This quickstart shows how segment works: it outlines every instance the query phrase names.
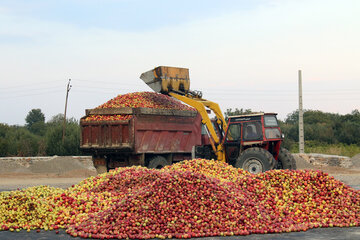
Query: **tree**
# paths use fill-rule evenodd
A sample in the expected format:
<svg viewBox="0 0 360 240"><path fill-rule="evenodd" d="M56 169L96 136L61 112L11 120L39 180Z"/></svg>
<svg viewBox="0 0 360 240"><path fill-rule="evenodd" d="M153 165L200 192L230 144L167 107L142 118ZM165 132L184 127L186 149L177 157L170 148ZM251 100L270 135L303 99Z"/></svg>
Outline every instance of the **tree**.
<svg viewBox="0 0 360 240"><path fill-rule="evenodd" d="M239 115L252 113L252 110L250 109L246 109L240 108L242 109L235 108L235 110L232 110L232 108L228 108L230 109L227 109L224 115L225 115L225 118L227 121L229 116L234 116Z"/></svg>
<svg viewBox="0 0 360 240"><path fill-rule="evenodd" d="M350 145L351 144L360 144L360 123L359 123L348 121L344 122L343 123L339 129L337 129L337 136L340 142Z"/></svg>
<svg viewBox="0 0 360 240"><path fill-rule="evenodd" d="M9 126L4 124L0 124L0 156L35 156L39 155L39 143L42 137L32 133L24 126Z"/></svg>
<svg viewBox="0 0 360 240"><path fill-rule="evenodd" d="M21 157L30 156L37 156L38 154L40 136L33 134L28 130L25 128L20 128L19 130L18 128L17 139L17 145L16 143L17 151L17 156L23 156Z"/></svg>
<svg viewBox="0 0 360 240"><path fill-rule="evenodd" d="M295 111L294 111L291 113L287 114L287 116L285 120L285 123L290 124L298 124L299 118L299 111L297 110Z"/></svg>
<svg viewBox="0 0 360 240"><path fill-rule="evenodd" d="M26 123L26 128L31 132L38 135L44 135L45 133L45 117L43 113L42 114L41 109L32 109L27 115L25 119Z"/></svg>
<svg viewBox="0 0 360 240"><path fill-rule="evenodd" d="M65 140L63 144L62 139L63 123L64 115L62 114L58 114L53 117L48 123L46 135L46 153L49 155L77 155L81 154L79 149L80 145L80 127L77 121L73 118L67 119L66 122L67 125L65 135Z"/></svg>
<svg viewBox="0 0 360 240"><path fill-rule="evenodd" d="M0 123L0 157L2 157L7 156L8 148L9 143L6 137L7 133L9 130L10 129L8 125Z"/></svg>
<svg viewBox="0 0 360 240"><path fill-rule="evenodd" d="M64 114L60 113L56 115L51 118L47 123L50 124L59 124L63 123L64 118Z"/></svg>
<svg viewBox="0 0 360 240"><path fill-rule="evenodd" d="M64 114L60 113L56 115L51 118L47 123L49 125L56 125L61 124L62 126L64 119ZM66 123L71 123L78 124L78 121L74 118L67 118L66 121Z"/></svg>

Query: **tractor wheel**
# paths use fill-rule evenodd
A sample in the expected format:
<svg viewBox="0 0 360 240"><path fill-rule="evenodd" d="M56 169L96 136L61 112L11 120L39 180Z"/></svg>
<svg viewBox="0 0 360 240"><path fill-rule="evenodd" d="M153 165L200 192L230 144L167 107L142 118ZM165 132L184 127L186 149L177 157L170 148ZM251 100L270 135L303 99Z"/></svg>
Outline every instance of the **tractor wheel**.
<svg viewBox="0 0 360 240"><path fill-rule="evenodd" d="M278 163L276 167L276 169L286 169L295 170L297 169L296 164L295 158L293 156L287 149L283 148L281 148L279 154L278 159Z"/></svg>
<svg viewBox="0 0 360 240"><path fill-rule="evenodd" d="M168 161L162 156L155 156L150 159L148 164L148 168L156 169L160 169L164 167L165 166L169 165Z"/></svg>
<svg viewBox="0 0 360 240"><path fill-rule="evenodd" d="M253 174L258 174L256 173L264 172L270 170L275 160L274 159L271 153L264 149L256 147L247 149L244 152L243 151L236 161L235 166L237 168L241 168Z"/></svg>

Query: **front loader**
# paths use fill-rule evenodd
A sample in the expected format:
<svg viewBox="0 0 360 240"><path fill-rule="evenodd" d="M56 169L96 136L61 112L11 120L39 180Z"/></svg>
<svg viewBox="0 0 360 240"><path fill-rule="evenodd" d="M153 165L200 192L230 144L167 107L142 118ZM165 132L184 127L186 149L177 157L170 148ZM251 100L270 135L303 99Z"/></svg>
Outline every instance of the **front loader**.
<svg viewBox="0 0 360 240"><path fill-rule="evenodd" d="M242 168L254 174L276 168L279 169L296 169L296 164L292 155L286 149L281 148L282 136L275 113L255 113L229 117L228 122L226 122L223 114L218 104L203 98L201 91L190 91L190 85L189 70L184 68L160 66L142 74L140 77L148 86L156 92L169 95L195 108L201 116L204 130L208 136L209 140L209 144L199 145L193 147L193 158L199 158L216 159L231 164L236 167ZM209 114L210 109L215 115L215 119L210 119Z"/></svg>

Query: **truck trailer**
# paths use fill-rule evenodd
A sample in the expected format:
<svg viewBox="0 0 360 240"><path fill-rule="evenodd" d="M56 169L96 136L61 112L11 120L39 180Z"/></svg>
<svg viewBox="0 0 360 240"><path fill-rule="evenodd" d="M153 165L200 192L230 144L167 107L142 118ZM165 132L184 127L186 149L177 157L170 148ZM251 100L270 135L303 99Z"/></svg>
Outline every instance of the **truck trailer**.
<svg viewBox="0 0 360 240"><path fill-rule="evenodd" d="M196 111L164 109L140 108L115 108L113 109L90 109L86 110L86 115L80 120L81 132L80 144L82 152L93 155L94 165L99 173L118 167L130 166L137 165L146 166L150 168L159 168L180 161L192 158L193 146L207 145L209 141L206 134L202 134L202 122L200 114ZM85 120L88 115L129 115L129 119L116 121L99 121L93 122Z"/></svg>

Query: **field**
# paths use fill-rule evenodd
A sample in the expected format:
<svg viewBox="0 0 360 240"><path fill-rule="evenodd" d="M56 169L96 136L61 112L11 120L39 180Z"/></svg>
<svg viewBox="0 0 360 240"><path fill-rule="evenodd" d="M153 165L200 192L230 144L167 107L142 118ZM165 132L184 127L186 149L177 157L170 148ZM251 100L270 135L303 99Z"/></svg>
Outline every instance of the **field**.
<svg viewBox="0 0 360 240"><path fill-rule="evenodd" d="M349 145L341 144L323 144L325 143L318 144L311 141L305 143L305 153L317 153L333 155L352 157L360 153L360 146L353 144ZM292 153L299 153L298 144L293 144L290 149Z"/></svg>

